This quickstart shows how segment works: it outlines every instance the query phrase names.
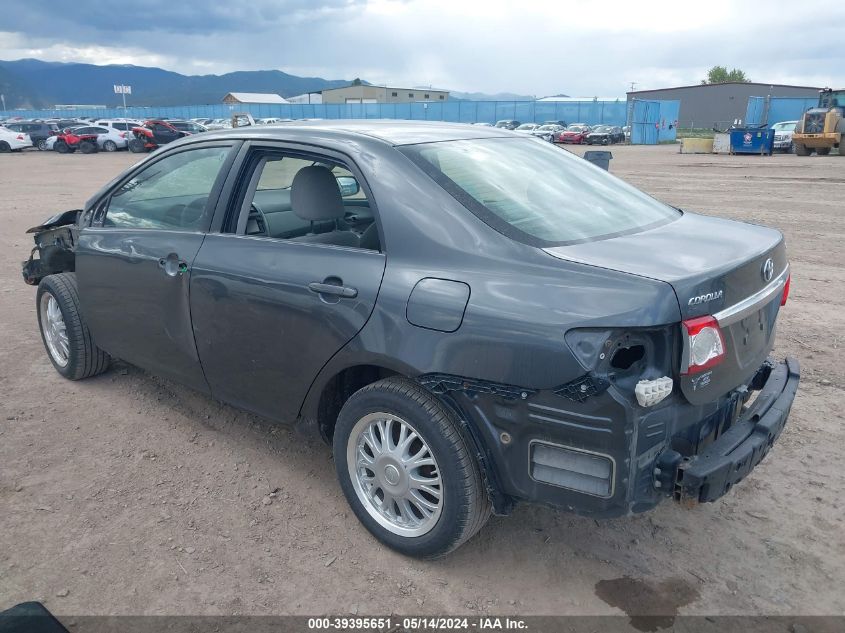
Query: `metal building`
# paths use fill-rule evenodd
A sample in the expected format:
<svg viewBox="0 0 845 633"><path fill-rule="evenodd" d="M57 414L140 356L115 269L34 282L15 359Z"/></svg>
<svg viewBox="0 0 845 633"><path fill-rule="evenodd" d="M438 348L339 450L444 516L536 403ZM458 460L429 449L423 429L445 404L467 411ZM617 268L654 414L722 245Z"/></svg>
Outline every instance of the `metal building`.
<svg viewBox="0 0 845 633"><path fill-rule="evenodd" d="M229 92L223 99L223 104L285 104L289 102L278 94L268 93L253 93Z"/></svg>
<svg viewBox="0 0 845 633"><path fill-rule="evenodd" d="M440 102L448 100L449 93L448 91L425 88L405 88L359 84L339 88L322 90L322 103L327 104L368 103L402 103L425 102Z"/></svg>
<svg viewBox="0 0 845 633"><path fill-rule="evenodd" d="M758 83L726 82L714 84L703 84L651 90L628 91L627 96L629 103L634 99L649 100L679 100L680 105L678 128L726 128L736 120L745 118L749 97L817 97L819 88L813 87Z"/></svg>

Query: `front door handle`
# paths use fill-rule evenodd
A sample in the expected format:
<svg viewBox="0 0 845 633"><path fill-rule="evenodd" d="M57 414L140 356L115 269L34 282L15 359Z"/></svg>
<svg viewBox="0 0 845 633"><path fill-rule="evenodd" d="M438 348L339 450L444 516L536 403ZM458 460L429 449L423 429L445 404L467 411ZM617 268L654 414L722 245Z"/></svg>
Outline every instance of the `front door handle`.
<svg viewBox="0 0 845 633"><path fill-rule="evenodd" d="M177 254L171 253L166 257L160 258L158 262L159 267L169 276L174 277L183 274L188 271L188 263L180 259Z"/></svg>
<svg viewBox="0 0 845 633"><path fill-rule="evenodd" d="M355 288L328 283L313 282L308 284L309 290L320 295L331 295L338 296L342 298L356 298L359 291Z"/></svg>

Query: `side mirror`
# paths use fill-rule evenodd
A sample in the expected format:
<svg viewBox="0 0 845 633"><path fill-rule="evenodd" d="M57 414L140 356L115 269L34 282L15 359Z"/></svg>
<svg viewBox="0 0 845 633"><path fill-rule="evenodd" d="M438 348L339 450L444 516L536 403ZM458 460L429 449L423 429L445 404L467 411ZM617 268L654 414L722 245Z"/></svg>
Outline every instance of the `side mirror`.
<svg viewBox="0 0 845 633"><path fill-rule="evenodd" d="M361 190L358 182L354 177L348 176L338 176L336 180L342 197L347 197L356 195Z"/></svg>

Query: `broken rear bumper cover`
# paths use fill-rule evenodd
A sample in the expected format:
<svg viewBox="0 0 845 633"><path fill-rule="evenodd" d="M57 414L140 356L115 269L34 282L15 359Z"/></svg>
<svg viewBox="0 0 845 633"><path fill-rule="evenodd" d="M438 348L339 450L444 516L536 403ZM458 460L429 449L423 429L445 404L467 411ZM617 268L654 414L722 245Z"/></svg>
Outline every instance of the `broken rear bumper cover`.
<svg viewBox="0 0 845 633"><path fill-rule="evenodd" d="M718 499L749 474L754 467L761 462L780 435L786 423L798 387L800 376L799 364L795 358L788 358L772 368L756 400L725 433L698 455L681 460L676 469L673 497L683 505L693 505Z"/></svg>
<svg viewBox="0 0 845 633"><path fill-rule="evenodd" d="M714 500L724 495L762 460L785 426L799 383L798 362L791 358L779 362L769 359L744 384L706 405L691 405L676 391L655 407L643 408L628 392L590 375L554 390L535 390L439 375L422 376L421 383L454 404L476 446L496 514L507 514L516 502L525 501L550 505L599 519L648 511L669 497L687 506Z"/></svg>

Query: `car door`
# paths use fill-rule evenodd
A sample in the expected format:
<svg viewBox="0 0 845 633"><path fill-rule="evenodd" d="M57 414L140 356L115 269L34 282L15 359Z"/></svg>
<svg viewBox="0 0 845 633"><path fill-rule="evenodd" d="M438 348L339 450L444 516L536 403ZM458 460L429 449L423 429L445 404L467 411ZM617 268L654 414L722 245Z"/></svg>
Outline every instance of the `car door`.
<svg viewBox="0 0 845 633"><path fill-rule="evenodd" d="M113 356L198 389L208 390L197 356L191 327L188 291L192 264L210 224L210 219L238 143L192 144L148 161L120 181L95 205L90 225L81 230L76 251L76 269L82 309L96 344Z"/></svg>
<svg viewBox="0 0 845 633"><path fill-rule="evenodd" d="M385 266L385 256L379 251L377 238L371 249L306 241L309 230L322 231L335 227L334 222L309 222L298 217L291 206L291 185L298 169L319 163L335 171L335 177L341 177L348 200L344 205L347 219L358 223L367 213L376 218L373 196L363 188L364 198L348 183L349 174L364 185L360 172L348 159L324 150L299 153L275 146L251 145L236 183L226 183L235 190L228 208L236 210L220 233L209 233L193 264L190 297L196 345L212 394L217 398L274 419L294 420L314 378L327 361L362 329L374 308ZM362 234L367 228L357 223L355 229ZM341 233L346 233L347 225L340 220Z"/></svg>

